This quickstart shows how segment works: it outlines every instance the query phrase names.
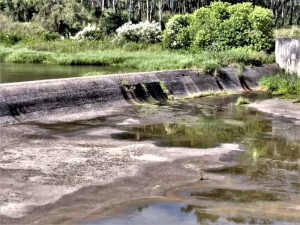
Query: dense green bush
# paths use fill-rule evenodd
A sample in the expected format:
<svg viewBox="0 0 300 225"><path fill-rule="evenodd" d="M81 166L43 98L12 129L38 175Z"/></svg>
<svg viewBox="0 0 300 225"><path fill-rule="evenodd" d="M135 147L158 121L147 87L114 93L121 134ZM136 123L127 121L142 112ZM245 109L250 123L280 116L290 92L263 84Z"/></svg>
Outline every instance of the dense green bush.
<svg viewBox="0 0 300 225"><path fill-rule="evenodd" d="M0 13L0 25L1 23L0 32L0 43L2 43L8 45L12 45L16 44L21 41L25 41L34 40L40 39L48 41L58 39L60 37L58 33L46 31L42 26L36 23L32 22L15 22L10 18Z"/></svg>
<svg viewBox="0 0 300 225"><path fill-rule="evenodd" d="M274 40L273 35L274 21L271 11L258 6L253 7L251 3L242 3L233 5L226 2L212 2L209 7L196 10L193 14L184 16L180 15L175 16L167 23L163 41L166 47L170 48L189 47L205 50L223 50L235 47L241 47L248 46L254 50L270 50L273 46Z"/></svg>
<svg viewBox="0 0 300 225"><path fill-rule="evenodd" d="M189 28L191 20L191 15L176 15L170 19L166 25L166 29L164 30L163 37L163 43L164 47L177 49L180 48L184 48L189 46L190 44L190 35Z"/></svg>
<svg viewBox="0 0 300 225"><path fill-rule="evenodd" d="M292 74L280 73L275 75L269 76L264 76L260 81L260 85L263 89L264 90L271 92L273 94L282 96L290 98L300 98L300 79L296 74Z"/></svg>

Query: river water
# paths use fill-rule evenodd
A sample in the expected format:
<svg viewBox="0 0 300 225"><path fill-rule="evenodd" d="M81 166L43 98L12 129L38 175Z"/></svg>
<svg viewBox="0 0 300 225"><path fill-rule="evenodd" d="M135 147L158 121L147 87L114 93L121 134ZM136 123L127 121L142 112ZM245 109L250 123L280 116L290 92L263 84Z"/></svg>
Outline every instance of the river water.
<svg viewBox="0 0 300 225"><path fill-rule="evenodd" d="M137 225L146 224L167 225L185 224L189 225L208 224L300 224L300 126L292 120L261 113L243 106L235 106L237 95L211 97L172 102L164 105L133 106L129 114L118 117L114 116L77 123L59 123L54 126L39 124L40 128L52 134L57 132L61 135L77 135L92 126L109 126L124 131L111 136L116 139L125 139L134 142L141 142L145 140L152 140L159 146L175 147L179 146L202 149L213 147L225 143L238 143L245 151L235 153L231 159L220 159L226 161L231 161L230 166L219 169L213 169L204 171L204 179L190 185L170 190L166 193L164 202L150 199L137 203L128 203L115 209L108 215L104 213L92 218L87 218L77 223L87 225L119 225L124 224ZM40 65L29 65L7 64L0 63L0 83L77 76L83 73L98 70L94 67L71 67ZM224 182L215 182L205 179L207 173L225 177ZM143 123L125 125L124 120L141 120ZM270 96L260 95L248 96L253 101L262 98L270 98ZM151 120L158 115L162 115L161 119ZM175 195L177 200L173 201Z"/></svg>
<svg viewBox="0 0 300 225"><path fill-rule="evenodd" d="M27 81L49 79L66 78L83 76L89 73L93 73L98 72L99 74L103 73L104 74L116 73L133 72L133 70L131 69L115 66L64 66L58 65L36 64L25 64L3 63L0 62L0 83L6 83Z"/></svg>

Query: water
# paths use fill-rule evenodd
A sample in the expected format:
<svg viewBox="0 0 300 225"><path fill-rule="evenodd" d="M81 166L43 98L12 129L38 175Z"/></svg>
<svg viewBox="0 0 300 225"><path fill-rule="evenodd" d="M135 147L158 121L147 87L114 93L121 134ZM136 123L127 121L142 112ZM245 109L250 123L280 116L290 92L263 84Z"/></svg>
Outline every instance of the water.
<svg viewBox="0 0 300 225"><path fill-rule="evenodd" d="M23 64L1 63L0 61L0 83L6 83L26 81L36 80L51 79L61 78L78 77L83 75L87 73L96 72L108 74L111 73L119 73L132 71L127 68L115 66L64 66L56 65L34 64Z"/></svg>
<svg viewBox="0 0 300 225"><path fill-rule="evenodd" d="M230 225L239 224L260 224L291 225L296 223L279 220L273 220L256 218L251 216L245 217L227 217L219 216L207 213L204 208L192 205L188 205L181 203L154 203L149 205L145 204L143 205L139 205L136 210L132 209L126 210L126 214L121 215L116 218L111 218L99 220L91 220L84 224L89 225L152 225L156 224L173 225L188 225L211 224L226 224Z"/></svg>
<svg viewBox="0 0 300 225"><path fill-rule="evenodd" d="M141 108L135 112L137 119L143 121L142 125L129 124L119 122L127 119L107 118L108 122L125 131L112 136L115 138L136 141L153 140L158 146L181 146L195 148L207 148L216 146L222 143L237 143L242 145L247 151L236 154L233 158L234 165L219 169L211 169L204 172L225 176L226 183L210 183L210 181L200 181L190 186L171 191L173 196L179 198L181 202L143 202L139 204L129 204L117 209L113 216L107 217L103 216L102 219L87 219L80 224L94 225L143 224L267 224L300 224L300 148L299 135L300 127L290 120L282 118L276 118L242 107L234 106L235 96L223 97L198 99L187 102L179 102L166 106L149 108L145 109ZM168 115L168 119L164 118L164 122L154 117L158 114L162 116Z"/></svg>
<svg viewBox="0 0 300 225"><path fill-rule="evenodd" d="M150 140L159 146L199 148L208 148L217 146L221 143L236 143L246 150L235 154L232 158L222 158L220 160L232 162L227 167L207 170L203 172L226 177L222 183L203 179L188 186L168 191L163 202L144 201L139 203L128 203L114 209L111 216L99 214L97 218L86 218L78 224L88 225L149 224L254 224L300 224L300 143L299 139L300 127L291 120L272 116L255 111L242 106L235 106L237 95L210 98L203 98L186 101L179 101L162 105L145 105L125 108L118 114L100 118L69 123L54 123L48 124L30 123L38 128L40 135L57 135L66 137L84 135L91 129L100 129L104 127L111 127L124 131L111 136L116 139L124 139L139 142ZM251 100L270 97L265 95L248 96ZM173 203L174 195L177 201Z"/></svg>

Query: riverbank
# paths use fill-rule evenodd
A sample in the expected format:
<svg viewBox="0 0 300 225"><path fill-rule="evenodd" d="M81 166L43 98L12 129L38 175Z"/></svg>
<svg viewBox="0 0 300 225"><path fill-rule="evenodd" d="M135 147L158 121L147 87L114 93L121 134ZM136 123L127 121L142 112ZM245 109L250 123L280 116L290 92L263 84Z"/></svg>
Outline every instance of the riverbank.
<svg viewBox="0 0 300 225"><path fill-rule="evenodd" d="M168 50L163 48L160 44L124 43L113 42L112 40L92 41L57 40L51 41L22 42L15 45L9 46L0 45L0 61L11 63L36 63L66 65L83 65L118 66L139 72L159 70L189 69L193 68L205 72L211 72L223 66L234 64L242 69L244 65L257 65L273 63L275 61L274 54L268 54L264 52L253 51L248 48L237 48L219 52L215 51Z"/></svg>

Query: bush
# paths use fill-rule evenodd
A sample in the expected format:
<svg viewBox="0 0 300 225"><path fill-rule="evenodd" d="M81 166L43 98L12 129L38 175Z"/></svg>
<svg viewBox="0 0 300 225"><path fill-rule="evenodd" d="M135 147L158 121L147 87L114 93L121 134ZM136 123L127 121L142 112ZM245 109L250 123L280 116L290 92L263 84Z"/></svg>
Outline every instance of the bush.
<svg viewBox="0 0 300 225"><path fill-rule="evenodd" d="M7 45L13 45L23 40L34 39L40 39L45 31L42 27L43 26L36 24L38 23L24 22L15 22L11 20L11 19L0 13L0 22L1 26L0 31L0 43L3 43Z"/></svg>
<svg viewBox="0 0 300 225"><path fill-rule="evenodd" d="M260 85L262 89L270 92L273 94L282 96L290 98L300 98L300 78L295 74L289 74L281 73L276 75L268 76L264 76L260 81Z"/></svg>
<svg viewBox="0 0 300 225"><path fill-rule="evenodd" d="M12 50L11 49L0 45L0 62L4 61L6 56L10 54Z"/></svg>
<svg viewBox="0 0 300 225"><path fill-rule="evenodd" d="M163 44L164 42L165 47L174 48L191 47L195 49L210 50L223 50L233 48L249 46L251 49L259 51L272 49L274 41L273 33L274 23L272 13L270 10L257 6L253 7L251 3L241 3L233 5L226 2L212 2L208 8L201 8L197 10L191 15L175 15L168 23L164 35Z"/></svg>
<svg viewBox="0 0 300 225"><path fill-rule="evenodd" d="M103 34L101 30L94 25L90 25L89 23L89 25L85 27L75 35L74 39L77 40L99 40L103 39Z"/></svg>
<svg viewBox="0 0 300 225"><path fill-rule="evenodd" d="M249 99L244 97L240 96L237 100L235 105L240 105L249 104L250 103Z"/></svg>
<svg viewBox="0 0 300 225"><path fill-rule="evenodd" d="M145 22L141 22L137 24L133 24L130 22L125 24L117 29L117 34L119 39L124 41L131 42L153 43L160 42L162 38L162 33L161 28L159 23L146 21Z"/></svg>
<svg viewBox="0 0 300 225"><path fill-rule="evenodd" d="M164 47L169 48L177 49L180 48L188 47L190 44L190 36L189 27L191 20L191 15L176 15L170 19L166 25L166 29L164 30L163 37L163 43Z"/></svg>
<svg viewBox="0 0 300 225"><path fill-rule="evenodd" d="M43 40L48 41L52 41L57 40L61 37L60 36L58 33L54 32L44 32L43 35Z"/></svg>

